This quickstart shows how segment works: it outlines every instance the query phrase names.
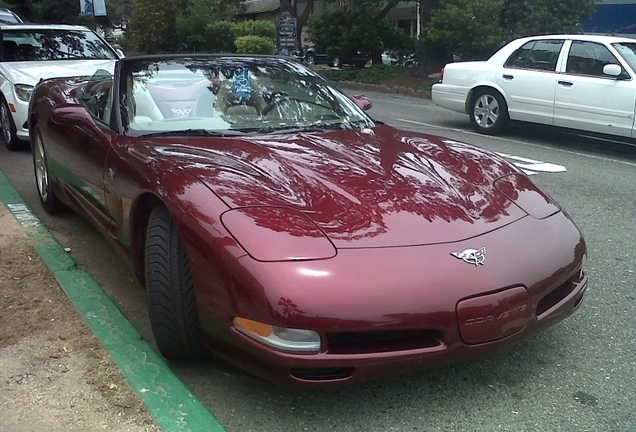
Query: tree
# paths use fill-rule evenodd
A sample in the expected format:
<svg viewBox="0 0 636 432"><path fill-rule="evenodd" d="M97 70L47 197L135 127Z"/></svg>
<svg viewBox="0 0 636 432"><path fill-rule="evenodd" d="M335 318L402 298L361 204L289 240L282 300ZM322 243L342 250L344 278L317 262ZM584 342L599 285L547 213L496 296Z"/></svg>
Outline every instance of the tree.
<svg viewBox="0 0 636 432"><path fill-rule="evenodd" d="M422 27L423 31L421 56L430 60L428 62L420 61L420 65L432 70L434 63L441 63L449 59L451 55L459 55L465 58L483 58L508 41L521 36L532 34L569 32L580 31L580 22L594 14L594 0L420 0L422 6ZM434 66L439 68L441 64Z"/></svg>
<svg viewBox="0 0 636 432"><path fill-rule="evenodd" d="M381 62L381 53L386 49L402 50L410 41L405 32L386 20L371 20L366 16L352 12L334 11L312 16L309 20L308 27L310 38L318 51L326 52L331 57L338 56L342 58L353 58L355 53L359 50L365 53L370 53L375 63Z"/></svg>
<svg viewBox="0 0 636 432"><path fill-rule="evenodd" d="M176 20L177 12L185 10L187 5L186 0L133 0L133 7L132 14L129 25L129 29L132 34L134 43L138 50L146 53L175 52L179 46L176 29Z"/></svg>
<svg viewBox="0 0 636 432"><path fill-rule="evenodd" d="M595 9L595 0L507 0L502 13L502 26L506 31L509 38L541 33L564 32L570 32L581 31L580 22L587 18L591 17Z"/></svg>
<svg viewBox="0 0 636 432"><path fill-rule="evenodd" d="M426 30L426 38L439 50L466 58L479 58L490 52L501 44L505 37L505 32L501 25L501 14L505 4L505 0L450 0L445 3L443 8L432 11L431 18Z"/></svg>
<svg viewBox="0 0 636 432"><path fill-rule="evenodd" d="M211 46L220 45L214 41L210 40L206 28L211 25L220 21L231 21L233 8L238 5L240 0L223 1L219 0L188 0L185 9L177 11L175 24L177 36L181 49L189 51L210 51Z"/></svg>

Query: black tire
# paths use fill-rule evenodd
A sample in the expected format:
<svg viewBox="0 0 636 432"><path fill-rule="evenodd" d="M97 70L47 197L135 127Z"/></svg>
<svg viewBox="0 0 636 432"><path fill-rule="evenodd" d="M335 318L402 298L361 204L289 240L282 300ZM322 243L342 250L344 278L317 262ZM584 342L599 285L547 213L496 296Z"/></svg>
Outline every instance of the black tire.
<svg viewBox="0 0 636 432"><path fill-rule="evenodd" d="M174 221L165 207L157 207L152 211L147 228L145 266L145 276L149 307L149 316L155 341L160 352L166 359L178 361L201 359L206 353L203 343L192 279L188 259L185 253L181 237Z"/></svg>
<svg viewBox="0 0 636 432"><path fill-rule="evenodd" d="M307 56L305 58L305 63L310 65L314 65L315 63L315 58L313 54L307 54Z"/></svg>
<svg viewBox="0 0 636 432"><path fill-rule="evenodd" d="M332 66L336 68L340 68L342 65L340 58L337 56L335 56L332 60Z"/></svg>
<svg viewBox="0 0 636 432"><path fill-rule="evenodd" d="M2 130L2 138L7 148L12 151L15 151L25 147L25 143L17 137L17 130L6 100L2 96L0 104L0 127Z"/></svg>
<svg viewBox="0 0 636 432"><path fill-rule="evenodd" d="M475 129L481 133L491 135L497 134L507 127L509 123L509 117L507 105L500 93L493 89L483 88L475 92L469 106L469 114L471 123Z"/></svg>
<svg viewBox="0 0 636 432"><path fill-rule="evenodd" d="M48 161L41 132L39 126L35 125L34 129L31 134L31 142L33 162L36 184L40 201L42 206L47 213L53 214L62 211L65 207L56 195L52 186Z"/></svg>

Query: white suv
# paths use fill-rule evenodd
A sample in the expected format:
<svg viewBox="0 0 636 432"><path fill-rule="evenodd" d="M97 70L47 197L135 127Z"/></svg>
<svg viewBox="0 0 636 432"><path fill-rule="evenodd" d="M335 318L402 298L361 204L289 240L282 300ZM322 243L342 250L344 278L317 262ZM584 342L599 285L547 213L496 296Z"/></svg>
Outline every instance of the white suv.
<svg viewBox="0 0 636 432"><path fill-rule="evenodd" d="M26 123L29 98L34 87L40 80L57 77L66 77L82 75L91 76L98 68L113 72L115 61L124 55L114 49L104 40L88 28L82 26L31 24L1 25L0 66L0 127L2 131L2 138L9 150L15 150L28 144L29 134Z"/></svg>

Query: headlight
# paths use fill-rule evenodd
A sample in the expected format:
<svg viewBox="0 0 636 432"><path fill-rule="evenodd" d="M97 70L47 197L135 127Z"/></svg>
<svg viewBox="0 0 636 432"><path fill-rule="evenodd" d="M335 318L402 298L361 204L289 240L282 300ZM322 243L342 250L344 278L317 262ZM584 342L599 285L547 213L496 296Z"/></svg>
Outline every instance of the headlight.
<svg viewBox="0 0 636 432"><path fill-rule="evenodd" d="M244 318L236 317L233 321L235 328L244 334L252 338L275 348L285 351L311 353L315 353L319 352L321 344L320 337L316 332L308 330L286 328L273 326Z"/></svg>
<svg viewBox="0 0 636 432"><path fill-rule="evenodd" d="M34 86L23 84L17 84L14 86L15 90L16 96L21 100L25 102L29 102Z"/></svg>
<svg viewBox="0 0 636 432"><path fill-rule="evenodd" d="M226 228L246 252L256 260L264 262L323 259L331 258L336 255L336 250L331 242L314 222L302 213L292 209L280 207L246 207L225 212L221 217L222 222Z"/></svg>

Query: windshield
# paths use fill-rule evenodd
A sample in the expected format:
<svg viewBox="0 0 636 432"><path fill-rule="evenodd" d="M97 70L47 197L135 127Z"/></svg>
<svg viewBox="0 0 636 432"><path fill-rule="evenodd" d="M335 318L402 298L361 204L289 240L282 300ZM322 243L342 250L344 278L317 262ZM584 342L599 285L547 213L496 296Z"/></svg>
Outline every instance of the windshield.
<svg viewBox="0 0 636 432"><path fill-rule="evenodd" d="M347 129L373 126L372 120L350 99L310 69L292 60L274 57L200 56L126 62L123 71L121 91L122 121L129 134L136 136L155 134L173 134L180 131L199 134L206 130L212 133L226 132L231 133L272 132L300 130Z"/></svg>
<svg viewBox="0 0 636 432"><path fill-rule="evenodd" d="M636 43L628 43L622 42L624 43L614 43L613 45L614 47L629 65L633 71L636 71Z"/></svg>
<svg viewBox="0 0 636 432"><path fill-rule="evenodd" d="M116 55L96 34L89 30L9 30L3 29L2 33L3 43L3 60L9 62L20 61L65 60L70 59L74 60L97 59L117 59Z"/></svg>

